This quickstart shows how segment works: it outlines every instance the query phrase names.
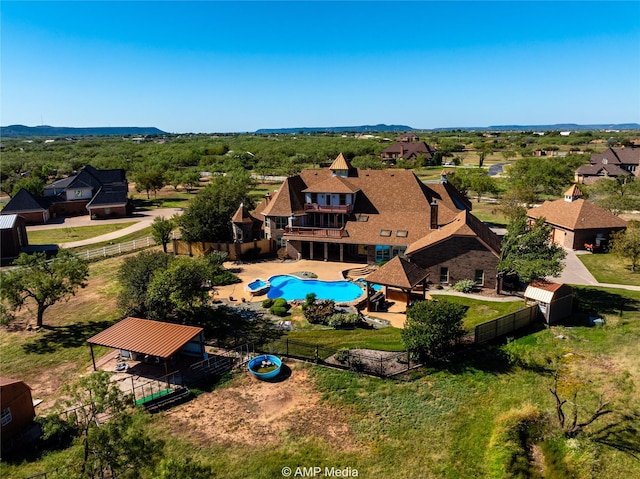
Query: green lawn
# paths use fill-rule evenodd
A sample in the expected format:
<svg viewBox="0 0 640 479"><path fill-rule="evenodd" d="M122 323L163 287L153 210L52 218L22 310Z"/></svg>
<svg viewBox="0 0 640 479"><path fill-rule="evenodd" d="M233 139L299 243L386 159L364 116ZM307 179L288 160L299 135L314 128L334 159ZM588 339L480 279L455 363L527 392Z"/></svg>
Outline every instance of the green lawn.
<svg viewBox="0 0 640 479"><path fill-rule="evenodd" d="M56 244L83 240L99 236L123 229L137 223L135 222L127 222L125 223L103 224L79 227L65 227L57 229L35 230L28 231L28 235L29 243L34 245L47 244Z"/></svg>
<svg viewBox="0 0 640 479"><path fill-rule="evenodd" d="M524 301L518 300L519 301L502 302L477 300L472 298L468 298L463 296L455 296L443 294L441 295L436 293L432 295L437 299L445 299L448 301L469 307L463 320L465 329L472 331L476 325L495 319L518 310L524 306Z"/></svg>
<svg viewBox="0 0 640 479"><path fill-rule="evenodd" d="M640 286L640 267L635 273L631 272L629 260L623 259L610 253L605 254L582 254L577 256L599 283L622 284Z"/></svg>
<svg viewBox="0 0 640 479"><path fill-rule="evenodd" d="M91 250L118 243L124 243L135 240L144 239L151 236L151 226L134 232L127 235L125 235L114 240L107 241L95 243L85 246L70 248L70 252L71 251L78 253L84 251Z"/></svg>

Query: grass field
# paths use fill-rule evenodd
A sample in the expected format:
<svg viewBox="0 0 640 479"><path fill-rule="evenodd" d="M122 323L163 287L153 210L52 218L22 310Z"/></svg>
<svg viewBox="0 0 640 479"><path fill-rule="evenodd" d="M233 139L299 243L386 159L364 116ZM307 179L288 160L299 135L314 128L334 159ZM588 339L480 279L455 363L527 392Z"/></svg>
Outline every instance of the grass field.
<svg viewBox="0 0 640 479"><path fill-rule="evenodd" d="M620 284L624 284L640 286L640 266L636 272L632 272L630 266L630 261L616 256L610 253L606 254L590 254L578 255L578 257L596 279L599 283Z"/></svg>
<svg viewBox="0 0 640 479"><path fill-rule="evenodd" d="M123 229L136 223L136 222L102 224L93 226L73 227L65 227L57 229L35 230L30 230L28 233L29 243L38 245L43 244L56 244L79 241L99 236Z"/></svg>
<svg viewBox="0 0 640 479"><path fill-rule="evenodd" d="M516 475L509 469L512 457L504 454L513 444L502 443L498 433L504 426L505 418L533 407L541 412L545 433L533 444L541 450L536 459L547 477L640 477L640 463L630 455L640 453L640 440L634 431L640 430L640 357L636 348L640 342L640 292L613 289L576 287L576 315L564 324L531 332L502 343L486 346L415 371L401 379L387 380L309 365L302 366L308 373L310 386L319 396L317 408L329 408L324 420L332 424L332 417L341 418L347 428L333 442L304 427L305 418L284 416L282 420L301 422L301 427L284 429L270 447L251 447L240 443L219 441L196 442L174 428L172 411L151 416L149 426L155 437L165 439L165 457L190 458L211 466L219 478L282 478L282 467L333 467L357 469L358 477L413 478L463 478L542 477L533 473ZM57 396L59 388L87 369L91 362L85 339L118 319L116 304L118 285L113 281L123 258L115 258L92 264L90 285L67 303L55 304L45 314L45 323L51 327L37 333L17 328L1 331L2 374L20 378L41 391L46 384L49 400ZM558 361L568 364L567 376L580 385L581 418L596 405L593 392L604 392L613 412L588 426L586 432L571 440L559 434L550 387L553 383L553 367ZM373 347L390 350L401 350L400 329L387 328L380 330L307 330L290 332L287 337L334 347ZM70 447L37 454L28 461L1 461L0 477L21 478L75 461L82 455L82 445L74 442ZM507 312L515 304L478 302L465 297L449 299L468 305L475 322ZM219 386L220 390L236 387L247 379L243 371ZM595 314L606 319L604 327L589 327L586 318ZM192 429L197 430L200 418L194 418Z"/></svg>

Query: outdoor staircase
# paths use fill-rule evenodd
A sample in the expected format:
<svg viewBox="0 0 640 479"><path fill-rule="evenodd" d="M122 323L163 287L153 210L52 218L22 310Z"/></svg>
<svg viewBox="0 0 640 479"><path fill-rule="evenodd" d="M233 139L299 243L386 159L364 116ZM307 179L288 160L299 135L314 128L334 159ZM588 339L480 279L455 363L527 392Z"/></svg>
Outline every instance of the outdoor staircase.
<svg viewBox="0 0 640 479"><path fill-rule="evenodd" d="M348 279L356 279L367 275L377 270L379 266L371 264L364 267L354 268L347 270L343 273L343 276Z"/></svg>

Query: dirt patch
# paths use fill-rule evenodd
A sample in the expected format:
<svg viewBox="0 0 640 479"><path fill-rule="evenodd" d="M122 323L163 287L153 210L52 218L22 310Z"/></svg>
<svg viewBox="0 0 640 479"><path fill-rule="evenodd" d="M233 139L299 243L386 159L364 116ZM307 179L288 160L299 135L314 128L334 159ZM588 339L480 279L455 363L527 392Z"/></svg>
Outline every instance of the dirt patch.
<svg viewBox="0 0 640 479"><path fill-rule="evenodd" d="M277 443L281 434L295 436L319 438L331 443L334 448L350 450L356 447L356 442L342 413L320 402L320 394L312 388L307 370L294 362L290 362L291 375L280 382L259 381L248 373L231 386L203 394L191 402L176 407L164 413L171 422L172 433L180 435L194 442L204 444L211 443L270 444Z"/></svg>
<svg viewBox="0 0 640 479"><path fill-rule="evenodd" d="M59 389L70 381L76 378L75 372L77 369L77 365L73 363L65 363L53 368L43 368L38 375L28 379L28 383L32 391L32 398L36 400L40 399L44 401L38 407L37 411L38 415L43 415L54 406L56 401L60 396Z"/></svg>

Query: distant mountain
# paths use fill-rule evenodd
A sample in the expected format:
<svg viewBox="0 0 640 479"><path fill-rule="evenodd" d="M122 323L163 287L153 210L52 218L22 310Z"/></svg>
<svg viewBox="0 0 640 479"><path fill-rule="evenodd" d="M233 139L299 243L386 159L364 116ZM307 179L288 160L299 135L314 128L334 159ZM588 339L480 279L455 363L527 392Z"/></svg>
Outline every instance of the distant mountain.
<svg viewBox="0 0 640 479"><path fill-rule="evenodd" d="M308 133L338 133L347 132L351 133L380 132L398 132L413 131L414 129L408 126L402 125L393 125L379 124L377 125L347 126L343 127L309 127L289 128L267 129L262 129L256 130L255 134L285 134Z"/></svg>
<svg viewBox="0 0 640 479"><path fill-rule="evenodd" d="M0 138L19 137L68 137L91 136L107 136L111 135L120 136L127 136L162 135L167 133L154 127L83 127L79 128L71 127L56 127L45 125L32 127L21 125L12 125L4 127L0 127Z"/></svg>
<svg viewBox="0 0 640 479"><path fill-rule="evenodd" d="M635 130L640 129L640 124L636 123L610 124L595 124L585 125L564 123L562 124L538 125L503 125L483 127L460 127L436 128L422 131L444 131L453 130L476 131L565 131L588 130Z"/></svg>

